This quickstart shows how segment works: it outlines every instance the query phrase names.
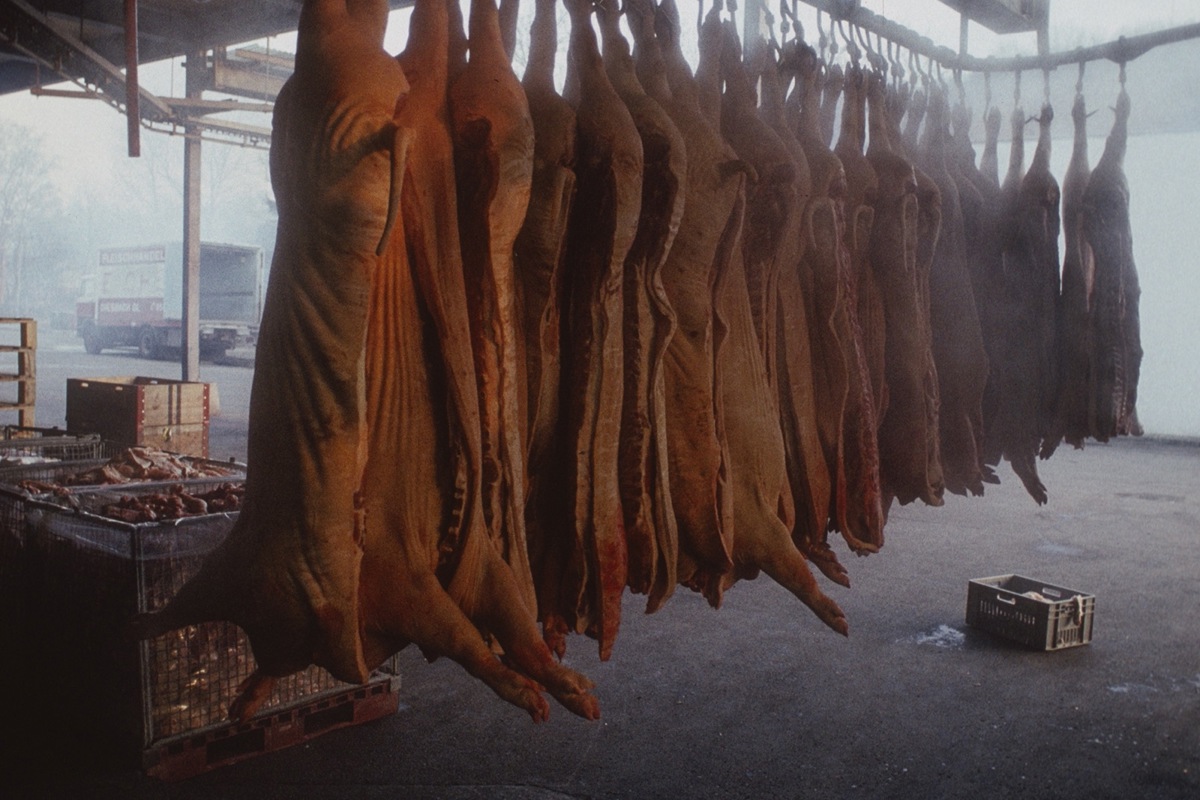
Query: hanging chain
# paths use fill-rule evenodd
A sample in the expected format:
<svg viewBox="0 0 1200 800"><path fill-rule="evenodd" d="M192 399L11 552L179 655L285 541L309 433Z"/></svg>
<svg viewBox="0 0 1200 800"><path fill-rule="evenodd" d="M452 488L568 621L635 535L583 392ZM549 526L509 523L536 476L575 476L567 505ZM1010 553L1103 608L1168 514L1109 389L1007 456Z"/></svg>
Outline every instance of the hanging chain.
<svg viewBox="0 0 1200 800"><path fill-rule="evenodd" d="M1078 63L1079 68L1078 77L1075 88L1077 94L1082 94L1084 83L1084 74L1087 61L1082 61Z"/></svg>
<svg viewBox="0 0 1200 800"><path fill-rule="evenodd" d="M839 50L836 33L836 20L832 14L830 16L829 39L829 53L830 51L829 63L832 63L837 57Z"/></svg>
<svg viewBox="0 0 1200 800"><path fill-rule="evenodd" d="M826 53L828 42L824 28L823 19L823 13L819 8L817 14L818 44L819 54L822 61L826 60Z"/></svg>

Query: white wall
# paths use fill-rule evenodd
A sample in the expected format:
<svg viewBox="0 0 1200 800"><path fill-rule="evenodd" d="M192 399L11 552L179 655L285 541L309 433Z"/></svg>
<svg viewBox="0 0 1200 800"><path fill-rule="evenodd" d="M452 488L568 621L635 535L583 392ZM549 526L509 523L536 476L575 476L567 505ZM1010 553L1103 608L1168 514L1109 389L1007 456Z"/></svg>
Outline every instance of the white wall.
<svg viewBox="0 0 1200 800"><path fill-rule="evenodd" d="M1171 437L1200 438L1200 180L1200 132L1130 136L1124 165L1130 192L1131 221L1135 259L1141 288L1140 317L1144 355L1139 385L1138 414L1147 435ZM1071 121L1065 109L1059 111L1054 124L1057 136L1052 145L1051 170L1061 183L1072 150ZM1089 163L1094 167L1103 152L1107 127L1111 125L1112 113L1103 108L1089 122L1089 145ZM1008 164L1008 143L1000 142L998 150L1001 179ZM1026 168L1036 143L1032 124L1026 134ZM1133 97L1133 115L1137 114L1137 97Z"/></svg>
<svg viewBox="0 0 1200 800"><path fill-rule="evenodd" d="M1134 251L1142 292L1140 309L1144 358L1139 389L1138 412L1147 434L1200 437L1200 213L1200 133L1180 133L1130 137L1125 166L1130 190ZM1065 141L1056 147L1055 162L1061 164L1055 174L1061 174L1069 157L1070 143ZM1093 164L1102 151L1102 141L1091 144Z"/></svg>

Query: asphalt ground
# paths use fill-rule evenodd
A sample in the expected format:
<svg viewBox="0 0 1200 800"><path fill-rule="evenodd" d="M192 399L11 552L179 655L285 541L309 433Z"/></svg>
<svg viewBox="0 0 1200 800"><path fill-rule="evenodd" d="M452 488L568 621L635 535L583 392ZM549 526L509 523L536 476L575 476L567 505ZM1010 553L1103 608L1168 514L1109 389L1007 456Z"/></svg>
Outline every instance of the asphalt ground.
<svg viewBox="0 0 1200 800"><path fill-rule="evenodd" d="M882 553L861 559L845 555L853 586L825 586L850 617L850 636L844 639L822 626L802 604L766 577L734 586L719 611L682 587L656 615L641 614L642 598L627 595L622 626L611 661L599 663L592 640L572 639L566 660L595 680L603 718L586 723L555 705L549 722L537 726L446 659L428 665L412 647L401 654L400 710L382 720L326 733L302 745L262 755L173 784L95 759L66 732L51 750L8 752L0 777L0 798L416 798L541 800L559 798L1198 798L1200 789L1200 444L1146 440L1123 440L1060 452L1039 466L1051 500L1038 508L1008 468L982 498L949 497L941 509L916 505L893 509ZM964 624L968 579L1015 572L1096 596L1094 638L1087 646L1035 653Z"/></svg>

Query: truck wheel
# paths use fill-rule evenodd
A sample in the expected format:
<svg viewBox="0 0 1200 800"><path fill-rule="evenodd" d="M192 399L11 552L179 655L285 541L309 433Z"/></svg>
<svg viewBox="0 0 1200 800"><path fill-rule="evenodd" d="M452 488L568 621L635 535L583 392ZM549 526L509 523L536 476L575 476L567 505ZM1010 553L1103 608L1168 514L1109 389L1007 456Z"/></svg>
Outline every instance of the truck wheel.
<svg viewBox="0 0 1200 800"><path fill-rule="evenodd" d="M88 354L96 355L101 353L103 348L103 344L98 333L93 330L89 330L83 333L83 339L85 350Z"/></svg>
<svg viewBox="0 0 1200 800"><path fill-rule="evenodd" d="M143 358L150 359L157 359L159 352L159 345L157 333L151 328L146 328L141 331L138 344L139 355Z"/></svg>

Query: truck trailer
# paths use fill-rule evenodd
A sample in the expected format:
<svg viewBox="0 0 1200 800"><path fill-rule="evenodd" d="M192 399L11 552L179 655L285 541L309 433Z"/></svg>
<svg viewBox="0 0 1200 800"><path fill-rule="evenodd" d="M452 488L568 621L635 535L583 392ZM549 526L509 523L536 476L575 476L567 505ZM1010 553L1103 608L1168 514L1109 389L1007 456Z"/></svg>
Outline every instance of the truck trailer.
<svg viewBox="0 0 1200 800"><path fill-rule="evenodd" d="M145 358L155 358L182 347L182 308L183 248L181 242L101 249L96 270L83 281L83 293L76 305L76 329L88 353L97 354L107 348L134 347ZM255 343L261 315L264 284L264 256L260 247L202 242L200 250L199 297L199 346L202 359L220 358L228 349Z"/></svg>

